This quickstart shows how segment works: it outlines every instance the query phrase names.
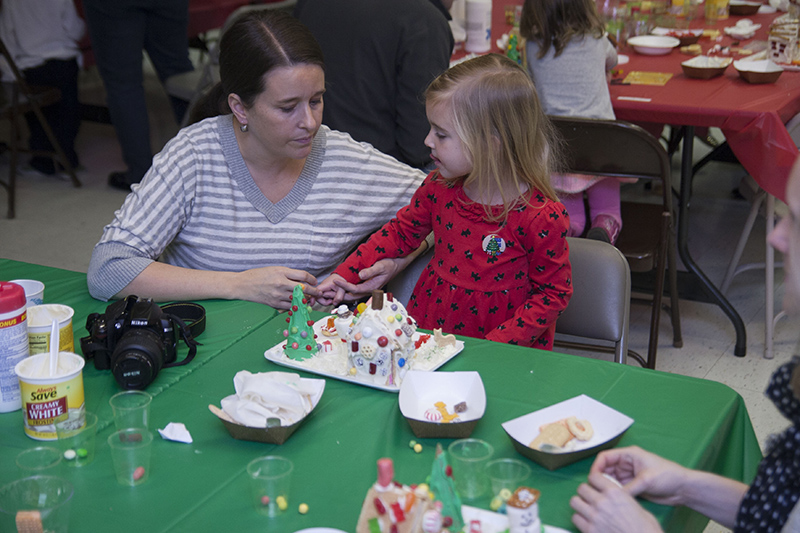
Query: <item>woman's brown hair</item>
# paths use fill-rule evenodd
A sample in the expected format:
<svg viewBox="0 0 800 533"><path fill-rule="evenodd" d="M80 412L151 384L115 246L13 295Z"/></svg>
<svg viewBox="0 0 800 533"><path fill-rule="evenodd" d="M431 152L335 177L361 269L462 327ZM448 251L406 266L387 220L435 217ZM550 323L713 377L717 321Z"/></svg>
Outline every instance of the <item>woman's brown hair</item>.
<svg viewBox="0 0 800 533"><path fill-rule="evenodd" d="M599 39L604 35L605 27L597 11L595 0L525 0L520 23L520 34L528 40L537 43L539 48L538 57L543 58L552 45L555 50L554 56L557 57L574 37L589 35Z"/></svg>
<svg viewBox="0 0 800 533"><path fill-rule="evenodd" d="M190 124L206 118L231 113L226 97L232 93L238 95L245 107L250 107L265 87L265 77L273 68L307 64L316 65L325 70L322 50L309 30L295 18L285 12L265 10L248 12L237 19L222 35L219 48L220 81L192 108Z"/></svg>

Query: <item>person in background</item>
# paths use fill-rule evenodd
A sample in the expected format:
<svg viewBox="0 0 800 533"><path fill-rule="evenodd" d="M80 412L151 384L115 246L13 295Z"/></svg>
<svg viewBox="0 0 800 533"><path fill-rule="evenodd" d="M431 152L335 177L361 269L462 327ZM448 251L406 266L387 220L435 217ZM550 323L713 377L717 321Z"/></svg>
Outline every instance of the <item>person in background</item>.
<svg viewBox="0 0 800 533"><path fill-rule="evenodd" d="M41 109L55 137L73 168L79 167L79 159L75 147L75 141L79 130L81 119L78 95L78 74L82 57L78 44L85 34L86 28L84 22L78 15L72 0L4 0L0 5L0 36L28 85L57 87L61 94L61 101ZM25 115L30 134L29 145L30 150L53 151L53 147L35 115L31 112ZM32 168L46 175L53 175L59 170L51 157L33 156L29 163Z"/></svg>
<svg viewBox="0 0 800 533"><path fill-rule="evenodd" d="M149 122L143 80L142 50L146 51L162 83L171 76L193 70L188 48L188 12L189 0L82 0L97 65L104 84L109 113L122 149L122 155L128 170L113 172L109 175L109 185L117 189L130 190L131 185L140 181L152 164ZM186 103L176 98L170 98L176 120L179 124L186 109Z"/></svg>
<svg viewBox="0 0 800 533"><path fill-rule="evenodd" d="M575 511L572 521L583 533L639 533L660 532L661 528L653 515L640 506L635 497L642 497L658 504L687 506L737 533L752 532L800 532L800 381L800 357L795 356L791 361L779 367L771 378L766 394L791 424L782 434L772 437L753 482L749 485L713 474L689 469L637 447L614 449L601 452L590 469L587 483L581 485L569 503ZM786 276L783 306L785 311L796 314L800 308L800 163L800 157L792 169L786 191L789 213L769 235L769 243L783 253ZM615 478L621 485L609 480L606 476Z"/></svg>
<svg viewBox="0 0 800 533"><path fill-rule="evenodd" d="M349 133L354 139L372 144L375 148L417 168L422 168L430 163L430 153L423 143L429 129L421 94L432 80L448 68L454 45L454 40L448 23L450 0L299 0L294 13L310 30L322 47L326 62L326 90L323 122L331 128Z"/></svg>
<svg viewBox="0 0 800 533"><path fill-rule="evenodd" d="M242 299L288 309L294 287L302 283L307 296L317 297L317 278L339 264L352 248L406 205L424 178L424 174L347 135L321 125L325 76L322 51L306 27L288 14L274 11L254 11L239 18L222 36L220 44L220 83L197 105L210 117L181 130L163 149L140 184L136 185L93 251L88 273L89 292L98 299L135 295L159 300ZM393 266L405 264L401 261L390 261Z"/></svg>
<svg viewBox="0 0 800 533"><path fill-rule="evenodd" d="M434 256L417 282L407 308L420 327L542 349L551 350L556 320L572 295L570 263L566 235L569 222L565 207L557 201L549 180L555 152L550 121L544 116L531 80L520 66L504 56L489 54L460 63L439 76L426 91L426 109L431 128L426 140L437 168L426 179L407 207L363 244L319 286L322 303L339 303L360 279L359 273L380 259L402 257L414 251L432 230L435 238Z"/></svg>
<svg viewBox="0 0 800 533"><path fill-rule="evenodd" d="M536 86L546 115L608 119L615 120L608 87L607 74L617 63L616 51L605 34L605 27L598 13L594 0L526 0L523 6L519 33L527 39L526 46L527 66ZM554 174L552 178L553 185L570 214L570 237L583 235L586 224L584 192L587 198L590 215L590 228L586 237L614 244L622 226L620 210L620 179L610 177L573 174Z"/></svg>

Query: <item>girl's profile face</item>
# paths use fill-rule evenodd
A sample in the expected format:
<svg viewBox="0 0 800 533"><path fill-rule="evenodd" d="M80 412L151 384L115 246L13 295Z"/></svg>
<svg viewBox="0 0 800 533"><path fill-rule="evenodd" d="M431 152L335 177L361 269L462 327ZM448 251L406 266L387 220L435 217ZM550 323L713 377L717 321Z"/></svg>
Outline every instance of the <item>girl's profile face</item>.
<svg viewBox="0 0 800 533"><path fill-rule="evenodd" d="M426 103L426 109L427 117L431 125L431 129L425 140L425 145L432 149L431 155L442 176L447 179L457 178L466 175L471 172L473 166L466 149L456 133L454 123L454 115L451 106L446 102L439 102L434 104Z"/></svg>
<svg viewBox="0 0 800 533"><path fill-rule="evenodd" d="M790 174L786 192L786 200L789 210L789 214L782 218L780 222L769 235L769 243L776 249L783 253L785 277L784 286L783 309L788 312L796 314L800 313L800 163L800 158L798 158Z"/></svg>
<svg viewBox="0 0 800 533"><path fill-rule="evenodd" d="M247 109L248 135L257 139L263 150L271 157L298 159L304 158L310 153L313 140L322 122L324 83L324 72L318 65L301 64L293 66L275 68L266 75L264 91L258 95L251 108Z"/></svg>

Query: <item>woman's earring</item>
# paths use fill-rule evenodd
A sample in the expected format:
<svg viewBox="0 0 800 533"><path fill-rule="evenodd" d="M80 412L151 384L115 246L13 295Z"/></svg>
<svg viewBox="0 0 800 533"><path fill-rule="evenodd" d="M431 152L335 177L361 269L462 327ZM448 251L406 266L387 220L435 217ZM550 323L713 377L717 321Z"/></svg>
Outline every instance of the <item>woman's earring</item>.
<svg viewBox="0 0 800 533"><path fill-rule="evenodd" d="M248 125L246 124L241 124L240 127L240 131L243 132L247 132L248 130Z"/></svg>

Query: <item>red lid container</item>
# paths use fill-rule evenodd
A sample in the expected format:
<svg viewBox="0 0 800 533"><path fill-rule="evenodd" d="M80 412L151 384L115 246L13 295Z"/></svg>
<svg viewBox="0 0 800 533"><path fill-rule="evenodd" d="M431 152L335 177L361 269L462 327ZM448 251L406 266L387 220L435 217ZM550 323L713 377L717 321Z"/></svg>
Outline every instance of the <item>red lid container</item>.
<svg viewBox="0 0 800 533"><path fill-rule="evenodd" d="M3 314L15 311L26 306L26 299L24 290L20 285L13 283L0 281L0 314Z"/></svg>

